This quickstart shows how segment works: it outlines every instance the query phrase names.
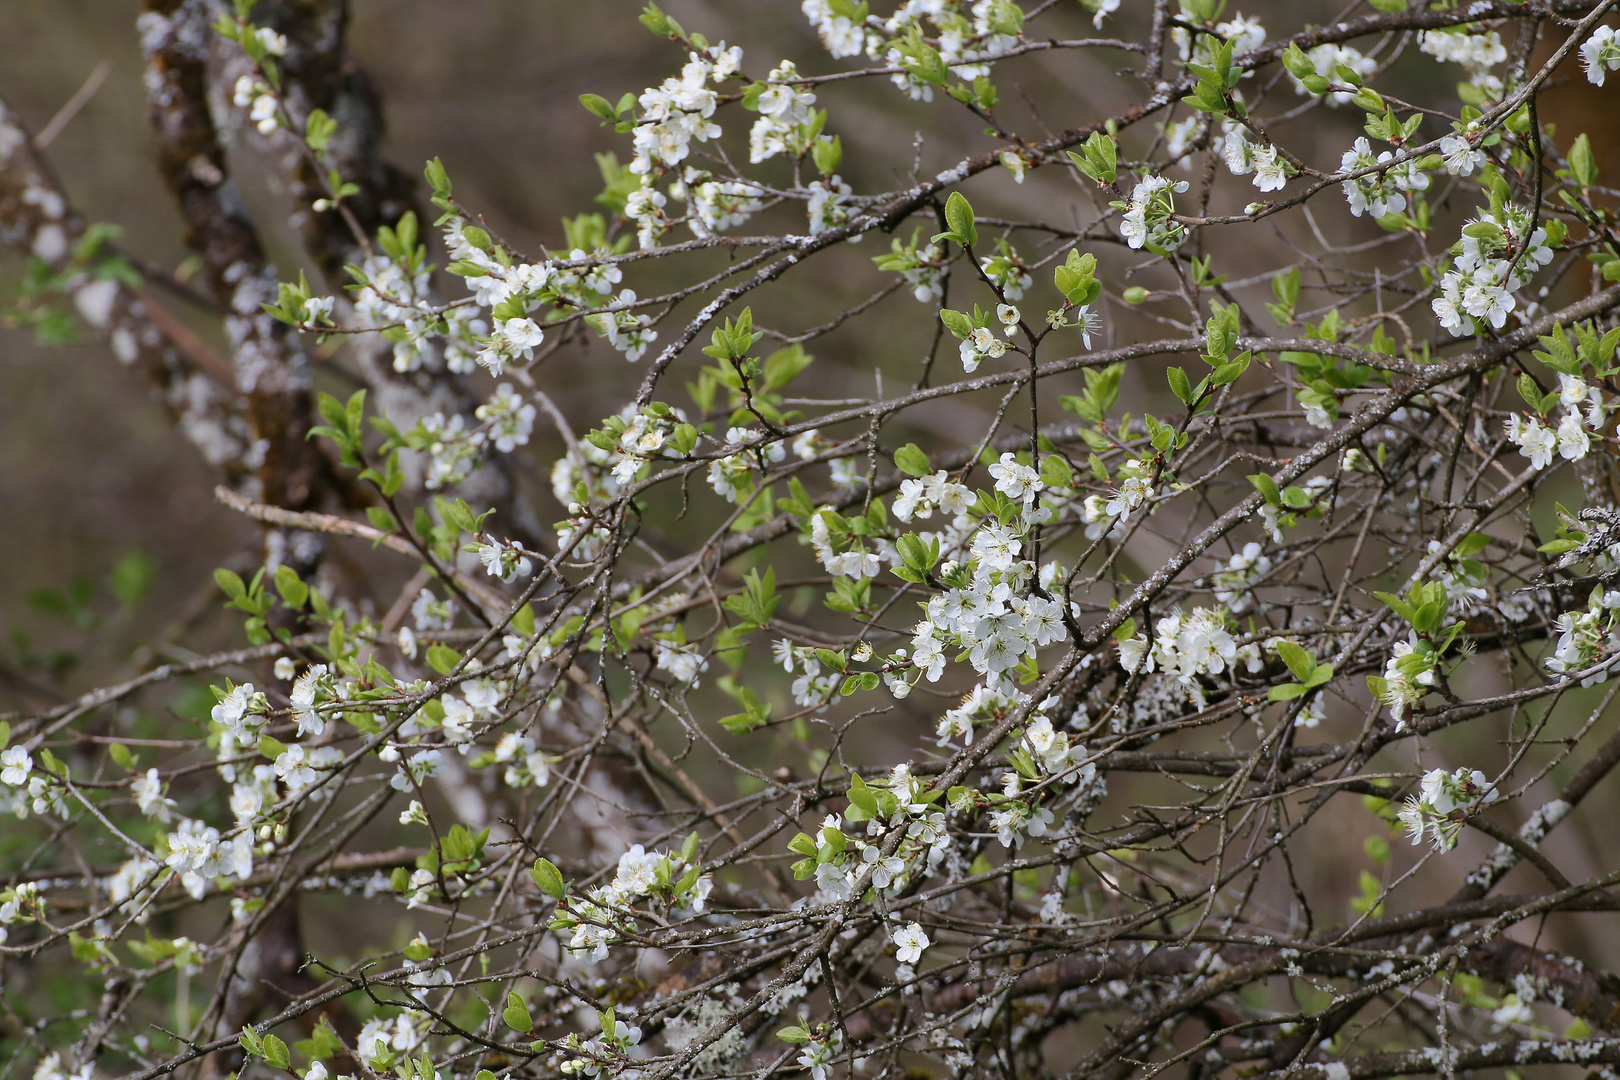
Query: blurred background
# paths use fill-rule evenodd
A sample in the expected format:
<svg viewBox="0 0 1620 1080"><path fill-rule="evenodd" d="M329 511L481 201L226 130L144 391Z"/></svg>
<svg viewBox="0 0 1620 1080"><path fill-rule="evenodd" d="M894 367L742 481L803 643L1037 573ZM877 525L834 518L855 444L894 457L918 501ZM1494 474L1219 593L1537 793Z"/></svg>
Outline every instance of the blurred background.
<svg viewBox="0 0 1620 1080"><path fill-rule="evenodd" d="M142 641L174 641L173 651L240 643L240 632L215 615L214 566L248 567L258 530L213 503L214 475L175 433L138 378L97 344L39 347L29 332L0 329L0 709L50 703L128 667ZM616 100L677 72L682 54L637 25L638 0L354 0L350 45L383 94L390 130L384 153L413 175L430 156L442 156L464 204L480 210L521 251L562 243L559 217L591 210L602 181L591 155L608 150L628 159L628 138L603 128L575 102L586 91ZM110 65L104 83L50 144L48 154L77 210L89 220L117 224L123 248L168 271L186 266L180 221L152 159L134 0L1 0L0 95L35 132L44 128L101 63ZM819 97L845 147L843 174L861 194L899 187L918 161L925 175L991 145L978 124L948 101L920 106L887 86L861 82L823 88ZM1112 112L1135 98L1142 84L1115 74L1135 58L1114 50L1074 50L998 70L996 77L1010 121L1025 131L1059 130ZM871 318L810 345L819 358L815 396L872 395L876 370L905 385L915 378L934 312L901 292ZM795 57L806 74L835 70L794 0L669 0L663 6L689 29L745 47L745 69L757 79L781 56ZM754 300L758 319L800 330L868 295L886 281L870 264L890 238L871 236L841 257L813 261L796 291ZM559 356L541 380L583 432L616 407L644 372L599 349ZM975 182L978 212L1079 223L1094 216L1094 207L1057 170L1044 170L1018 188L1003 173ZM1566 80L1545 99L1542 115L1569 132L1589 131L1608 176L1620 171L1611 102L1582 79ZM287 211L245 149L236 149L233 169L284 279L308 267L286 225ZM1316 110L1279 132L1295 152L1323 168L1334 167L1360 123L1350 110ZM1602 819L1616 800L1595 798L1553 841L1553 857L1573 879L1603 862ZM1263 17L1274 36L1358 7L1338 1L1244 3L1238 11ZM996 403L954 401L913 420L946 435L982 430ZM1426 62L1397 68L1388 90L1412 100L1454 99L1436 65ZM555 515L547 475L557 447L538 429L525 460L544 521ZM1356 865L1306 856L1301 875L1347 896L1355 893ZM1063 4L1041 23L1041 34L1081 36L1094 33L1078 4ZM1140 41L1149 3L1127 0L1106 31ZM1236 276L1266 272L1261 253L1219 246L1221 269ZM1140 316L1114 311L1106 324L1115 341L1158 329ZM5 306L22 270L16 253L0 250L0 309ZM1129 374L1124 397L1166 395L1157 372ZM1375 827L1374 818L1343 799L1347 828L1358 838ZM1248 190L1227 182L1212 209L1240 207ZM1620 942L1592 942L1594 959L1620 960ZM1457 864L1484 853L1479 836L1469 834ZM1335 241L1348 235L1348 217L1323 225ZM1132 263L1113 254L1107 272L1126 274ZM219 330L202 318L195 327L217 345ZM1238 234L1212 232L1205 244L1232 244ZM1058 110L1033 116L1024 95ZM1278 108L1296 104L1282 85ZM1560 932L1585 933L1567 917ZM1142 150L1151 129L1133 134ZM1472 204L1445 210L1458 219Z"/></svg>

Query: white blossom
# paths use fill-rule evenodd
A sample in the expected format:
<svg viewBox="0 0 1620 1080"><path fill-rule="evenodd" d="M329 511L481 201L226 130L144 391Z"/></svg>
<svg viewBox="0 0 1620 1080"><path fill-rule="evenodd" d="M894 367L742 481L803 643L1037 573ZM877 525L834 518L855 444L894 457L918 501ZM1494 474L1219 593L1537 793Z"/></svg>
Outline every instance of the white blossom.
<svg viewBox="0 0 1620 1080"><path fill-rule="evenodd" d="M15 745L0 752L0 784L15 787L19 787L27 783L32 766L32 757L23 745Z"/></svg>
<svg viewBox="0 0 1620 1080"><path fill-rule="evenodd" d="M896 958L900 963L914 964L919 961L923 951L929 946L930 941L922 926L916 922L912 922L893 932L893 939L897 949Z"/></svg>
<svg viewBox="0 0 1620 1080"><path fill-rule="evenodd" d="M163 796L163 788L157 768L149 768L146 772L137 776L132 784L132 792L136 799L138 808L145 817L165 823L170 820L170 809L176 805L174 801Z"/></svg>
<svg viewBox="0 0 1620 1080"><path fill-rule="evenodd" d="M1460 768L1450 773L1443 769L1429 770L1422 779L1419 793L1408 798L1398 817L1416 846L1427 836L1436 850L1442 852L1448 851L1455 846L1456 837L1463 827L1460 817L1453 816L1495 800L1498 793L1484 772Z"/></svg>
<svg viewBox="0 0 1620 1080"><path fill-rule="evenodd" d="M1588 79L1592 84L1600 87L1605 84L1607 72L1611 70L1620 70L1620 36L1614 27L1600 24L1580 47L1582 59Z"/></svg>

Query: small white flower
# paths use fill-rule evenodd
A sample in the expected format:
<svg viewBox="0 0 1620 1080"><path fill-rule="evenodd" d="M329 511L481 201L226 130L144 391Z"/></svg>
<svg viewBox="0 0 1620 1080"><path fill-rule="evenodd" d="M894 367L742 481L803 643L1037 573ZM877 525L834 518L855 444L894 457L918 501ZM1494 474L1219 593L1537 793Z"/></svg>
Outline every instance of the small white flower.
<svg viewBox="0 0 1620 1080"><path fill-rule="evenodd" d="M262 134L272 134L280 124L277 114L277 100L271 93L262 93L253 101L250 111L250 119L255 122L258 131Z"/></svg>
<svg viewBox="0 0 1620 1080"><path fill-rule="evenodd" d="M1289 174L1287 161L1282 159L1275 146L1268 146L1256 150L1253 156L1254 176L1253 184L1258 190L1265 192L1281 190L1286 184Z"/></svg>
<svg viewBox="0 0 1620 1080"><path fill-rule="evenodd" d="M848 898L852 891L852 883L848 872L835 863L827 862L818 864L815 876L816 883L819 888L840 898Z"/></svg>
<svg viewBox="0 0 1620 1080"><path fill-rule="evenodd" d="M1510 418L1508 426L1508 438L1520 448L1520 453L1530 459L1532 466L1538 470L1547 468L1551 463L1553 455L1558 449L1559 436L1542 425L1539 419L1533 417L1527 420L1518 413Z"/></svg>
<svg viewBox="0 0 1620 1080"><path fill-rule="evenodd" d="M132 785L132 791L137 801L138 808L145 817L167 823L170 819L169 809L175 805L174 801L163 796L162 785L157 768L149 768L144 775L137 776Z"/></svg>
<svg viewBox="0 0 1620 1080"><path fill-rule="evenodd" d="M212 709L211 718L233 733L240 733L259 704L256 698L254 686L249 682L236 687L222 698Z"/></svg>
<svg viewBox="0 0 1620 1080"><path fill-rule="evenodd" d="M289 700L294 710L300 736L316 736L324 732L325 721L315 708L321 688L321 682L328 673L328 665L319 664L311 666L298 678L289 694Z"/></svg>
<svg viewBox="0 0 1620 1080"><path fill-rule="evenodd" d="M476 716L471 706L453 695L446 694L440 699L444 712L442 727L446 741L453 744L466 743L472 736Z"/></svg>
<svg viewBox="0 0 1620 1080"><path fill-rule="evenodd" d="M499 578L504 582L512 582L515 578L528 576L532 570L531 562L517 545L507 545L495 539L490 539L478 545L477 552L488 574Z"/></svg>
<svg viewBox="0 0 1620 1080"><path fill-rule="evenodd" d="M929 945L930 941L924 930L918 922L912 922L893 933L893 940L897 947L896 958L900 963L915 964Z"/></svg>
<svg viewBox="0 0 1620 1080"><path fill-rule="evenodd" d="M996 490L1015 500L1024 502L1027 507L1045 487L1035 469L1019 463L1015 454L1006 452L1001 455L999 462L988 467L990 474L997 480Z"/></svg>
<svg viewBox="0 0 1620 1080"><path fill-rule="evenodd" d="M295 744L288 747L274 762L275 773L292 789L300 790L315 782L316 774L307 761L307 752L302 745Z"/></svg>
<svg viewBox="0 0 1620 1080"><path fill-rule="evenodd" d="M1620 37L1612 26L1603 25L1598 27L1581 47L1581 54L1588 78L1592 85L1604 86L1608 70L1620 70Z"/></svg>
<svg viewBox="0 0 1620 1080"><path fill-rule="evenodd" d="M1590 449L1590 440L1582 425L1580 413L1572 411L1565 414L1557 429L1558 452L1565 460L1578 461L1585 457Z"/></svg>
<svg viewBox="0 0 1620 1080"><path fill-rule="evenodd" d="M998 358L1006 352L1008 346L987 327L977 327L961 343L959 351L964 370L969 373L974 372L985 357Z"/></svg>
<svg viewBox="0 0 1620 1080"><path fill-rule="evenodd" d="M1475 147L1468 138L1454 134L1443 137L1440 144L1440 151L1444 159L1446 171L1452 175L1465 177L1486 163L1486 155Z"/></svg>
<svg viewBox="0 0 1620 1080"><path fill-rule="evenodd" d="M32 766L31 756L23 746L18 745L9 748L0 753L0 782L8 786L19 787L27 782Z"/></svg>
<svg viewBox="0 0 1620 1080"><path fill-rule="evenodd" d="M267 54L275 56L284 56L287 50L287 40L285 36L267 27L258 27L255 31L255 36Z"/></svg>
<svg viewBox="0 0 1620 1080"><path fill-rule="evenodd" d="M1106 16L1118 10L1121 0L1092 0L1086 6L1095 12L1093 19L1094 28L1100 28Z"/></svg>

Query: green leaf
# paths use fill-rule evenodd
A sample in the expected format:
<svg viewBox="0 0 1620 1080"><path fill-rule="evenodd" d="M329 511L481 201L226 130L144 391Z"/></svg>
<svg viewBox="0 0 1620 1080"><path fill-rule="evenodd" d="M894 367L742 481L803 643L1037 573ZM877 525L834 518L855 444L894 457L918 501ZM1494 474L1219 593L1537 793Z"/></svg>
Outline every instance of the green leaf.
<svg viewBox="0 0 1620 1080"><path fill-rule="evenodd" d="M276 568L275 581L278 592L289 606L295 609L302 609L308 600L309 589L292 567L282 564Z"/></svg>
<svg viewBox="0 0 1620 1080"><path fill-rule="evenodd" d="M257 747L262 756L273 761L286 752L286 746L274 738L268 735L264 735L259 739Z"/></svg>
<svg viewBox="0 0 1620 1080"><path fill-rule="evenodd" d="M821 175L829 176L837 172L842 160L842 149L840 136L828 138L824 136L815 141L811 149L813 161Z"/></svg>
<svg viewBox="0 0 1620 1080"><path fill-rule="evenodd" d="M580 103L591 113L607 121L616 121L619 116L613 105L607 99L592 93L587 93L579 96Z"/></svg>
<svg viewBox="0 0 1620 1080"><path fill-rule="evenodd" d="M1530 407L1538 413L1545 413L1542 404L1543 396L1538 385L1535 380L1530 374L1521 372L1516 383L1516 387L1520 395Z"/></svg>
<svg viewBox="0 0 1620 1080"><path fill-rule="evenodd" d="M1443 618L1447 606L1444 600L1427 602L1417 609L1415 616L1412 621L1413 628L1421 635L1429 635L1438 629Z"/></svg>
<svg viewBox="0 0 1620 1080"><path fill-rule="evenodd" d="M1173 392L1184 404L1191 405L1196 399L1185 371L1181 367L1172 366L1167 371L1167 377L1169 385Z"/></svg>
<svg viewBox="0 0 1620 1080"><path fill-rule="evenodd" d="M810 518L815 512L815 505L804 486L798 477L790 477L788 486L789 497L778 500L778 505L780 509L803 518Z"/></svg>
<svg viewBox="0 0 1620 1080"><path fill-rule="evenodd" d="M286 1069L290 1067L290 1055L286 1044L279 1038L273 1035L265 1035L262 1042L263 1056L267 1063L277 1068Z"/></svg>
<svg viewBox="0 0 1620 1080"><path fill-rule="evenodd" d="M447 199L452 193L452 185L441 159L436 157L428 161L424 169L424 176L436 196Z"/></svg>
<svg viewBox="0 0 1620 1080"><path fill-rule="evenodd" d="M329 1021L323 1016L313 1030L310 1037L294 1044L294 1048L313 1060L322 1061L329 1059L344 1051L344 1045Z"/></svg>
<svg viewBox="0 0 1620 1080"><path fill-rule="evenodd" d="M1277 702L1295 699L1301 696L1307 692L1307 688L1297 683L1287 683L1269 687L1266 700L1273 702Z"/></svg>
<svg viewBox="0 0 1620 1080"><path fill-rule="evenodd" d="M719 718L718 722L722 729L733 735L742 735L763 726L768 722L768 718L754 712L744 711L723 716Z"/></svg>
<svg viewBox="0 0 1620 1080"><path fill-rule="evenodd" d="M527 1033L533 1029L533 1019L521 996L513 992L508 995L508 1003L502 1014L504 1022L510 1027L518 1031Z"/></svg>
<svg viewBox="0 0 1620 1080"><path fill-rule="evenodd" d="M458 651L448 646L440 644L434 644L428 648L426 655L429 666L439 673L447 675L454 669L460 661L461 657Z"/></svg>
<svg viewBox="0 0 1620 1080"><path fill-rule="evenodd" d="M908 443L894 454L895 465L901 471L912 477L922 477L933 471L928 456L914 443Z"/></svg>
<svg viewBox="0 0 1620 1080"><path fill-rule="evenodd" d="M1400 598L1391 594L1383 592L1375 592L1374 596L1396 613L1404 620L1410 624L1416 623L1417 611L1413 606Z"/></svg>
<svg viewBox="0 0 1620 1080"><path fill-rule="evenodd" d="M953 191L947 200L945 211L946 221L956 241L964 247L976 247L978 242L974 213L967 199L958 191Z"/></svg>
<svg viewBox="0 0 1620 1080"><path fill-rule="evenodd" d="M1218 386L1228 385L1242 375L1248 368L1250 361L1250 354L1244 353L1231 362L1217 366L1210 376L1213 385Z"/></svg>
<svg viewBox="0 0 1620 1080"><path fill-rule="evenodd" d="M971 318L964 313L950 309L941 309L940 318L945 327L958 339L965 339L971 335L975 327Z"/></svg>
<svg viewBox="0 0 1620 1080"><path fill-rule="evenodd" d="M1071 249L1064 264L1057 266L1054 270L1054 283L1070 303L1078 306L1091 303L1100 294L1101 286L1095 279L1096 258L1089 253L1082 255L1076 250Z"/></svg>
<svg viewBox="0 0 1620 1080"><path fill-rule="evenodd" d="M1495 247L1499 247L1506 243L1506 235L1500 226L1490 221L1475 221L1464 226L1461 233L1467 237Z"/></svg>
<svg viewBox="0 0 1620 1080"><path fill-rule="evenodd" d="M767 390L776 390L786 385L803 372L813 362L813 356L805 351L800 344L795 343L773 353L764 361L763 368L764 383Z"/></svg>
<svg viewBox="0 0 1620 1080"><path fill-rule="evenodd" d="M1254 474L1247 477L1250 482L1262 495L1268 504L1278 506L1282 503L1280 490L1274 479L1266 474Z"/></svg>
<svg viewBox="0 0 1620 1080"><path fill-rule="evenodd" d="M686 36L679 23L662 12L656 3L649 1L640 17L641 23L656 35L681 39Z"/></svg>
<svg viewBox="0 0 1620 1080"><path fill-rule="evenodd" d="M1111 136L1100 131L1092 134L1081 147L1081 152L1068 151L1069 158L1081 172L1100 185L1113 184L1117 178L1117 146Z"/></svg>
<svg viewBox="0 0 1620 1080"><path fill-rule="evenodd" d="M1073 469L1065 458L1053 452L1042 457L1039 473L1041 480L1048 488L1070 488L1074 486L1074 478Z"/></svg>
<svg viewBox="0 0 1620 1080"><path fill-rule="evenodd" d="M875 815L878 811L878 803L876 797L861 777L857 775L852 778L852 783L847 793L847 797L851 805L856 807L870 815Z"/></svg>
<svg viewBox="0 0 1620 1080"><path fill-rule="evenodd" d="M155 568L152 562L144 553L137 549L126 554L114 567L109 579L109 587L122 607L130 609L138 605L148 592L155 577Z"/></svg>
<svg viewBox="0 0 1620 1080"><path fill-rule="evenodd" d="M881 681L881 677L875 672L861 672L863 673L852 674L844 680L840 691L842 696L849 696L859 691L868 691L875 690Z"/></svg>
<svg viewBox="0 0 1620 1080"><path fill-rule="evenodd" d="M554 864L542 857L537 859L530 871L530 876L538 888L546 895L560 901L566 894L566 888L559 870Z"/></svg>
<svg viewBox="0 0 1620 1080"><path fill-rule="evenodd" d="M1575 138L1575 143L1570 148L1570 175L1575 177L1575 183L1581 186L1581 191L1585 191L1597 182L1597 162L1592 157L1592 143L1584 131Z"/></svg>
<svg viewBox="0 0 1620 1080"><path fill-rule="evenodd" d="M814 651L817 658L821 663L841 673L847 671L847 659L843 651L836 651L817 647Z"/></svg>
<svg viewBox="0 0 1620 1080"><path fill-rule="evenodd" d="M1279 656L1298 680L1303 684L1309 678L1316 665L1314 657L1297 643L1286 640L1280 640L1275 648Z"/></svg>
<svg viewBox="0 0 1620 1080"><path fill-rule="evenodd" d="M311 110L307 118L305 140L308 146L317 153L322 153L327 149L331 139L339 125L322 109L316 108Z"/></svg>
<svg viewBox="0 0 1620 1080"><path fill-rule="evenodd" d="M454 526L461 531L471 534L479 531L477 518L464 500L458 498L453 501L439 499L437 503L441 514L446 523Z"/></svg>
<svg viewBox="0 0 1620 1080"><path fill-rule="evenodd" d="M1230 308L1217 308L1216 313L1206 323L1206 355L1224 361L1235 343L1239 330L1239 323L1235 311Z"/></svg>
<svg viewBox="0 0 1620 1080"><path fill-rule="evenodd" d="M239 575L228 569L221 568L214 571L214 579L223 592L232 600L239 600L246 597L246 588Z"/></svg>

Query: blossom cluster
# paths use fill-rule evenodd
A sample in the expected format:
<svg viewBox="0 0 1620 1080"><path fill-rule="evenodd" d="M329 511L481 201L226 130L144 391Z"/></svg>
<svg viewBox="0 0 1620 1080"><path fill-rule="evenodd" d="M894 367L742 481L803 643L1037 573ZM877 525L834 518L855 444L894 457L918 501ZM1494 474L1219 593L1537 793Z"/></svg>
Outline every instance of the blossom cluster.
<svg viewBox="0 0 1620 1080"><path fill-rule="evenodd" d="M1427 837L1436 851L1445 852L1454 848L1465 818L1480 807L1497 799L1499 793L1482 771L1459 768L1452 772L1441 769L1430 770L1422 778L1419 792L1409 797L1399 813L1399 819L1415 846Z"/></svg>
<svg viewBox="0 0 1620 1080"><path fill-rule="evenodd" d="M287 286L290 331L360 342L420 409L379 416L322 396L322 446L384 496L366 520L419 574L396 596L368 596L332 568L305 575L280 534L254 578L216 577L254 647L191 668L214 698L169 709L198 726L183 765L129 713L130 741L93 777L55 751L102 745L44 715L0 732L0 810L56 828L116 819L121 861L86 876L85 918L63 947L113 980L112 920L158 929L187 900L230 903L230 946L151 937L133 951L188 978L236 957L288 868L303 867L297 888L364 896L447 928L398 933L397 1012L366 1017L355 1058L371 1072L430 1080L476 1067L443 1032L467 986L501 981L509 1005L480 1035L521 1071L632 1077L661 1053L693 1075L741 1072L773 1030L741 1017L798 1017L775 1035L814 1080L867 1068L868 1020L899 1018L894 1045L970 1075L1006 1046L1001 1072L1036 1075L1048 1018L1122 1012L1079 1073L1150 1058L1157 1035L1131 1025L1243 952L1303 938L1215 870L1238 865L1180 843L1189 828L1246 847L1256 874L1272 871L1372 738L1392 754L1463 718L1475 649L1509 639L1549 677L1511 700L1603 682L1620 646L1620 525L1593 506L1546 544L1516 535L1553 469L1610 449L1611 314L1586 307L1572 348L1558 326L1534 366L1447 340L1535 323L1559 282L1620 273L1589 208L1590 144L1561 149L1533 113L1490 106L1541 85L1504 69L1512 15L1476 25L1442 4L1419 32L1355 46L1285 37L1213 0L1186 0L1157 23L1164 88L1227 81L1209 94L1156 98L1163 125L1107 123L1076 151L1020 134L990 79L1014 59L1086 45L1024 28L1047 11L1004 0L803 0L801 8L830 54L876 62L834 78L962 104L991 141L943 171L913 175L894 191L856 191L824 109L844 94L785 58L753 81L737 48L710 44L649 4L642 21L679 50L680 72L616 105L587 94L584 106L632 146L629 164L603 153L601 210L565 220L561 245L521 256L429 167L445 248L467 295L444 302L411 216L377 233L344 303ZM1036 925L1056 957L1083 921L1105 965L1139 960L1130 926L1200 912L1241 936L1153 946L1170 979L1100 983L1029 1009L1022 924ZM726 310L811 257L882 228L888 250L854 262L873 290L828 321L795 303L768 329ZM1401 808L1374 810L1443 853L1507 780L1464 768L1428 770ZM833 333L896 291L926 306L933 350L812 358L801 344ZM669 348L642 371L602 370L641 389L583 438L570 432L583 400L551 377L581 349L644 360L662 335ZM1321 188L1336 222L1292 231L1280 263L1241 277L1213 227L1293 212ZM551 469L555 538L487 476L524 488L513 453L536 442L541 406L564 444ZM1395 61L1460 65L1462 109L1412 108L1370 86ZM234 87L249 126L288 139L277 39L253 34L255 69ZM359 861L305 859L309 842L388 802L379 826L409 834ZM1072 224L1030 218L1066 160L1106 208ZM0 891L0 944L49 932L42 883ZM1482 205L1452 248L1432 244L1431 214L1477 190ZM1592 82L1620 68L1620 40L1601 25L1579 47ZM1108 784L1138 770L1192 790L1168 808ZM1294 110L1344 129L1314 163L1288 123ZM1578 557L1592 562L1599 586L1573 611L1562 571ZM1491 1005L1494 1024L1529 1024L1527 989ZM666 267L732 259L688 290ZM1353 910L1376 913L1387 881L1368 871ZM1221 200L1251 188L1277 198L1228 217ZM1345 270L1340 256L1374 249L1400 266ZM971 184L995 185L1008 205L975 215ZM512 926L523 943L510 969L488 935ZM276 1047L249 1025L242 1049L275 1065ZM1420 982L1392 952L1388 970L1328 972ZM1366 856L1385 867L1389 831L1375 821ZM934 1002L996 985L947 1019ZM85 1080L52 1055L36 1080ZM1304 99L1276 104L1280 62ZM1284 797L1300 819L1256 825ZM1096 26L1122 4L1081 0ZM782 389L815 361L815 390ZM1403 596L1378 591L1418 562ZM1371 709L1353 757L1343 736ZM1107 314L1109 355L1089 352Z"/></svg>
<svg viewBox="0 0 1620 1080"><path fill-rule="evenodd" d="M583 899L571 900L553 922L554 928L572 930L567 948L590 964L607 957L610 946L635 925L635 905L654 899L675 914L702 914L713 887L712 875L701 873L690 852L657 854L635 844L620 857L613 881L588 890Z"/></svg>
<svg viewBox="0 0 1620 1080"><path fill-rule="evenodd" d="M1480 217L1465 228L1457 246L1453 266L1439 281L1439 294L1432 302L1433 312L1442 326L1456 336L1474 335L1480 322L1488 323L1493 329L1501 329L1517 305L1513 294L1526 285L1534 273L1552 261L1554 248L1546 228L1536 224L1533 212L1508 203L1495 212L1482 212Z"/></svg>

